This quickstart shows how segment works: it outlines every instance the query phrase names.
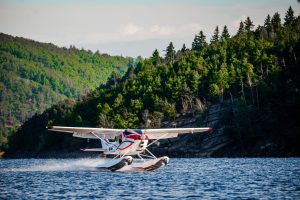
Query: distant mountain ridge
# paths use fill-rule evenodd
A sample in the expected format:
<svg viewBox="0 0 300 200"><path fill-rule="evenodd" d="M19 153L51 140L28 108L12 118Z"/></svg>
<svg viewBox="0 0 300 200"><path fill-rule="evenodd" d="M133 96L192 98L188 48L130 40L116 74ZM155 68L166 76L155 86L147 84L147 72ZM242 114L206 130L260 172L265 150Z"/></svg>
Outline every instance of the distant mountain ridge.
<svg viewBox="0 0 300 200"><path fill-rule="evenodd" d="M0 32L0 143L2 143L10 130L13 130L34 114L39 113L54 104L64 99L69 98L77 99L81 96L98 87L101 83L105 83L114 70L115 75L124 73L133 62L133 58L117 56L110 56L106 54L94 53L88 50L77 49L73 46L60 48L50 43L42 43L32 40L19 37L14 37Z"/></svg>

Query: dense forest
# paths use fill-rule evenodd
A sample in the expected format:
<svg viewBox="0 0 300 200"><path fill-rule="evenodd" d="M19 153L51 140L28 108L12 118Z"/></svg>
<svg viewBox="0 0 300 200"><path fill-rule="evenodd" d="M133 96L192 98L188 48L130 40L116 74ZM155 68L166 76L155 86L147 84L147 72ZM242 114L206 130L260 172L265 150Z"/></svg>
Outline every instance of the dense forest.
<svg viewBox="0 0 300 200"><path fill-rule="evenodd" d="M80 140L69 136L59 136L53 133L49 134L45 129L46 125L57 125L126 128L148 127L146 128L161 127L163 122L171 122L186 115L193 116L199 112L205 118L205 110L214 104L231 105L229 111L224 113L223 123L225 127L224 131L236 141L224 150L232 148L236 145L248 146L258 141L271 140L276 144L275 148L288 148L293 149L295 155L299 155L300 127L300 120L298 116L300 112L300 74L299 70L300 34L300 16L294 16L294 12L290 6L283 19L278 13L267 16L263 25L255 26L250 17L241 22L236 34L231 36L228 32L227 25L221 28L217 26L209 43L203 31L196 34L189 50L184 43L181 49L175 50L172 42L166 47L165 55L160 55L156 49L151 57L140 61L134 66L129 67L125 75L114 79L106 84L99 87L76 102L70 99L55 105L41 114L35 115L22 126L9 140L9 152L23 151L34 152L41 152L47 150L73 150L83 144Z"/></svg>
<svg viewBox="0 0 300 200"><path fill-rule="evenodd" d="M59 102L67 98L78 99L97 87L101 83L106 82L107 78L114 72L114 76L119 76L125 73L129 65L133 64L133 59L116 56L111 56L97 52L95 53L81 49L76 49L73 45L69 48L60 48L52 44L41 43L26 39L17 37L13 37L0 32L0 146L6 145L6 137L24 122L35 114L40 114L46 109Z"/></svg>

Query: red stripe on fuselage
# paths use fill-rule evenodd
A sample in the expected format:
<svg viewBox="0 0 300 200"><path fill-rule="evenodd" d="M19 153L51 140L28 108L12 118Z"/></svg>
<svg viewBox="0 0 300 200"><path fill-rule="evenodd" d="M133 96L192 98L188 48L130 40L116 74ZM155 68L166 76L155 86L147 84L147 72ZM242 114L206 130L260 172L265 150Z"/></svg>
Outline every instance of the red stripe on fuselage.
<svg viewBox="0 0 300 200"><path fill-rule="evenodd" d="M128 148L135 143L133 142L131 143L125 147L123 148L119 148L119 150L123 150Z"/></svg>

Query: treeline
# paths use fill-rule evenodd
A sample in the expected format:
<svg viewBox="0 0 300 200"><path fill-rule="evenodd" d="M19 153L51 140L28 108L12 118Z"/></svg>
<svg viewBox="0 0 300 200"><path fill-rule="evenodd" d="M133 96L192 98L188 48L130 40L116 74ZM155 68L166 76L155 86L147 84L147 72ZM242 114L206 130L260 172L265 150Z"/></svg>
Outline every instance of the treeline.
<svg viewBox="0 0 300 200"><path fill-rule="evenodd" d="M126 58L119 56L111 56L97 52L95 53L83 49L79 50L72 46L69 48L60 48L52 44L41 43L31 40L12 36L0 33L0 146L6 144L6 137L24 122L36 113L42 113L45 109L58 102L67 98L78 99L97 87L100 83L104 83L113 71L117 75L125 73L128 66L134 64L132 58Z"/></svg>
<svg viewBox="0 0 300 200"><path fill-rule="evenodd" d="M257 129L255 120L252 116L263 116L259 124L261 130L260 134L268 134L272 137L283 136L292 140L299 138L300 121L297 116L300 110L299 105L299 100L300 79L299 74L300 16L295 16L291 6L282 21L278 13L266 17L264 25L255 27L250 17L240 23L240 27L235 35L231 37L226 26L220 32L217 26L209 44L203 31L196 34L190 50L184 45L180 50L176 50L171 42L166 49L166 54L162 57L156 49L150 58L142 60L134 67L130 67L123 78L112 76L109 83L98 88L77 102L70 101L57 105L26 122L19 131L10 138L10 151L24 149L37 152L48 148L57 149L66 149L80 146L80 142L76 139L68 137L58 137L48 133L44 127L48 125L86 126L119 128L160 127L162 121L171 121L182 115L189 113L202 112L206 106L225 101L242 105L247 109L248 114L240 116L239 122L235 122L239 129L248 133L247 129Z"/></svg>

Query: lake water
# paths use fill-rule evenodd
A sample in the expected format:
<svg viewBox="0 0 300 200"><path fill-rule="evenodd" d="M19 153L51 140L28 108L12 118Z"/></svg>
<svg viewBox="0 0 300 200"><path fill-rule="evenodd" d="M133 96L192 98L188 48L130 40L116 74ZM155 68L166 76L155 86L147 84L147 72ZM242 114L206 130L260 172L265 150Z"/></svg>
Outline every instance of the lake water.
<svg viewBox="0 0 300 200"><path fill-rule="evenodd" d="M156 171L148 172L106 172L96 171L93 167L98 162L103 162L103 160L95 159L0 159L0 199L50 199L54 198L59 199L88 199L92 198L107 199L230 199L234 198L241 199L300 199L300 158L209 158L179 159L171 158L169 165Z"/></svg>

